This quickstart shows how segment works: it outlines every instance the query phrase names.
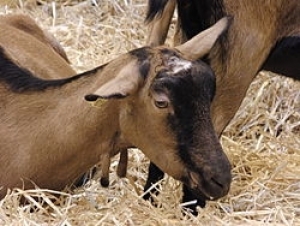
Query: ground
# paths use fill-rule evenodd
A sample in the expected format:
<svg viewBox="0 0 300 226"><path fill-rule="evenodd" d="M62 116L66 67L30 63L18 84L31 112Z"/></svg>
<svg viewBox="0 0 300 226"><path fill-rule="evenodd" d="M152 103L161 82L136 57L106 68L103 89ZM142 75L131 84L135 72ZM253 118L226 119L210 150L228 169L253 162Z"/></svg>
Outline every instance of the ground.
<svg viewBox="0 0 300 226"><path fill-rule="evenodd" d="M180 183L167 176L158 186L162 193L157 197L159 206L155 207L141 198L147 172L148 160L139 150L134 149L130 150L128 177L120 180L115 173L117 163L116 158L112 163L110 188L102 188L99 183L100 171L92 181L82 188L60 192L36 189L28 191L12 190L0 203L0 225L166 225L300 225L300 82L262 71L253 82L241 107L231 124L227 128L221 139L223 147L232 164L233 181L229 194L220 200L208 203L206 209L199 209L199 215L195 217L181 208L180 200L181 194ZM49 2L40 0L38 6L34 0L1 0L0 5L0 14L21 12L30 15L45 29L49 30L63 45L74 68L79 72L98 66L125 52L144 45L147 33L147 27L144 23L146 0L126 0L80 1L64 0ZM21 194L29 201L26 205L18 205Z"/></svg>

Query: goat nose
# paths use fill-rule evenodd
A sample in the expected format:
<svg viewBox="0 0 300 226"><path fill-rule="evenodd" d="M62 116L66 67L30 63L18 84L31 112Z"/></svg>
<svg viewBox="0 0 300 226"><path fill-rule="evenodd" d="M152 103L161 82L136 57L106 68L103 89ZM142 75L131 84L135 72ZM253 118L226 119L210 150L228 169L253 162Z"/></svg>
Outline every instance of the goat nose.
<svg viewBox="0 0 300 226"><path fill-rule="evenodd" d="M191 172L189 173L190 179L190 185L192 189L199 189L199 191L212 200L214 200L220 198L224 196L228 193L230 187L231 179L231 174L226 172L223 173L225 174L216 174L218 173L213 174L210 170L209 172L201 174L199 174L195 172Z"/></svg>
<svg viewBox="0 0 300 226"><path fill-rule="evenodd" d="M222 153L218 155L218 158L214 158L215 162L209 167L204 176L207 180L207 185L208 185L207 189L209 189L212 197L217 198L223 197L224 196L228 193L232 179L231 170L231 165L228 158L227 157L224 152L220 152Z"/></svg>
<svg viewBox="0 0 300 226"><path fill-rule="evenodd" d="M217 179L213 178L211 178L211 182L213 185L213 187L216 187L216 191L217 189L218 191L219 189L217 197L215 194L213 197L216 198L225 196L228 192L229 190L231 179L229 180L224 181L224 180L221 181Z"/></svg>
<svg viewBox="0 0 300 226"><path fill-rule="evenodd" d="M216 199L225 196L228 192L230 187L231 181L231 173L225 172L223 172L223 173L215 175L212 177L206 177L207 179L204 185L205 189L209 194L212 199Z"/></svg>

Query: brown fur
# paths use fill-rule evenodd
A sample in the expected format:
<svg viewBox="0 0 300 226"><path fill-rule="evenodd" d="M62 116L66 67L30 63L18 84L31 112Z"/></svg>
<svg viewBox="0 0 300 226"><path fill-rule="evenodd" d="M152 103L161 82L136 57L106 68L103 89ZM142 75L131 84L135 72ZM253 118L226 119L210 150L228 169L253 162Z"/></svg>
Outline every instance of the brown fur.
<svg viewBox="0 0 300 226"><path fill-rule="evenodd" d="M16 15L12 15L0 16L0 24L3 24L3 29L8 28L7 32L9 36L0 36L1 47L2 47L9 53L11 53L10 57L20 66L27 69L39 77L48 79L65 78L77 73L69 66L65 63L70 63L65 51L61 45L52 34L40 28L33 19L25 15L20 14ZM118 175L123 178L126 174L126 159L121 154L120 162L120 166L118 169ZM109 164L106 162L110 160L102 157L103 163L102 161L101 167L104 180L108 180ZM24 57L24 52L27 48L31 48L30 51L31 56L35 57L38 55L39 61L29 60ZM10 44L9 38L15 39L13 38L18 37L18 45ZM53 59L49 63L49 67L45 68L43 63L49 59ZM33 43L35 46L30 46L24 43ZM65 62L55 55L59 54ZM41 52L39 48L43 48L43 54L40 54ZM12 45L16 51L12 53ZM55 67L54 71L51 69Z"/></svg>
<svg viewBox="0 0 300 226"><path fill-rule="evenodd" d="M72 183L82 174L102 159L106 171L109 166L109 158L121 152L121 163L117 173L122 176L126 173L127 155L126 149L132 147L138 147L158 166L165 172L177 179L182 180L202 192L203 175L199 175L187 167L179 156L177 148L177 141L166 120L166 116L173 110L171 106L160 110L152 103L163 98L159 93L150 95L151 85L160 69L172 72L174 68L181 66L173 63L171 59L176 53L179 57L177 61L187 63L191 57L183 46L178 46L183 55L174 49L167 49L160 47L144 49L140 58L132 53L125 54L103 66L68 79L43 81L39 80L36 84L53 84L40 90L38 85L27 90L13 90L10 86L7 78L1 77L0 86L1 111L0 118L1 125L0 136L1 149L0 162L0 185L4 187L0 192L2 198L5 194L7 188L21 187L28 188L33 187L33 183L42 188L59 190ZM18 17L17 22L3 16L0 20L0 45L4 51L5 58L28 70L38 77L48 78L65 77L74 73L70 66L57 48L57 42L46 35L27 17ZM215 140L219 159L213 159L218 178L224 177L224 183L214 191L221 191L215 197L224 195L228 192L230 181L230 165L217 140ZM227 23L222 26L216 26L211 35L197 36L195 42L200 54L192 57L200 57L204 54L203 49L208 50L207 46L201 46L201 40L212 39L216 40L221 33L227 28ZM141 69L142 63L150 66L147 74ZM92 107L84 99L94 102ZM13 41L13 37L18 37L18 41ZM19 27L20 22L26 25ZM65 82L54 85L58 81ZM210 68L202 66L204 70Z"/></svg>
<svg viewBox="0 0 300 226"><path fill-rule="evenodd" d="M69 64L69 61L64 50L60 44L51 34L46 31L43 31L30 17L23 15L8 15L4 16L0 16L0 45L10 56L14 62L42 78L57 78L68 77L76 74ZM45 65L49 65L46 70ZM50 62L49 59L53 59ZM41 55L41 50L43 51Z"/></svg>
<svg viewBox="0 0 300 226"><path fill-rule="evenodd" d="M212 115L215 128L218 134L222 132L226 126L236 113L243 99L250 84L259 71L263 63L268 56L273 47L282 37L291 35L300 34L300 5L298 1L289 1L288 5L286 1L279 0L271 1L249 1L234 1L226 0L225 4L229 15L235 15L233 23L227 37L228 43L228 52L225 53L227 57L224 62L220 57L214 57L223 54L221 48L217 45L213 50L211 56L211 65L215 72L217 77L217 90L215 98L212 105ZM297 27L293 27L297 24L288 22L292 19L299 22Z"/></svg>

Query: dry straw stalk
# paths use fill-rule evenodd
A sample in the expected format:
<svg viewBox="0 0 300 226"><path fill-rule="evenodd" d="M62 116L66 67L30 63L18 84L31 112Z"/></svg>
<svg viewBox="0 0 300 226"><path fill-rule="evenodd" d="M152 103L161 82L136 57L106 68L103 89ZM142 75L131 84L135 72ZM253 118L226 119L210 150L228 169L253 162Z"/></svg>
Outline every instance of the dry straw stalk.
<svg viewBox="0 0 300 226"><path fill-rule="evenodd" d="M61 192L38 189L26 191L18 189L11 191L0 203L0 225L163 225L300 225L300 83L268 73L261 73L251 86L243 103L235 118L223 134L222 144L233 166L233 183L229 194L221 200L209 203L205 209L199 209L199 216L195 217L188 213L184 214L180 206L180 184L168 177L156 187L162 190L161 195L156 198L159 205L157 209L141 198L142 188L145 182L148 161L140 151L131 149L128 175L128 179L118 179L115 173L116 161L113 161L110 178L112 183L108 189L102 188L98 183L99 175L87 185L74 191L66 190ZM74 68L79 72L102 64L127 51L145 44L147 32L146 27L143 23L146 5L146 0L94 0L84 1L62 0L58 1L34 0L0 0L0 14L4 14L20 12L31 15L41 26L54 34L65 48ZM28 200L28 204L22 206L18 203L22 194Z"/></svg>

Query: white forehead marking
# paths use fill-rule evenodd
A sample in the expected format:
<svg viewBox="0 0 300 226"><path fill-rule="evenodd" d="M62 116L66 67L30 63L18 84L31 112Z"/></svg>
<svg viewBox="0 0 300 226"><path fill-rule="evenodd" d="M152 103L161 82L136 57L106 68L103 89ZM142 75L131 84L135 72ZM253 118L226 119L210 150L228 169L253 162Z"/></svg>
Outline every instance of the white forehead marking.
<svg viewBox="0 0 300 226"><path fill-rule="evenodd" d="M175 74L181 71L185 71L192 67L192 62L190 61L178 58L178 57L173 56L169 58L167 64L169 68L169 70L173 72Z"/></svg>

